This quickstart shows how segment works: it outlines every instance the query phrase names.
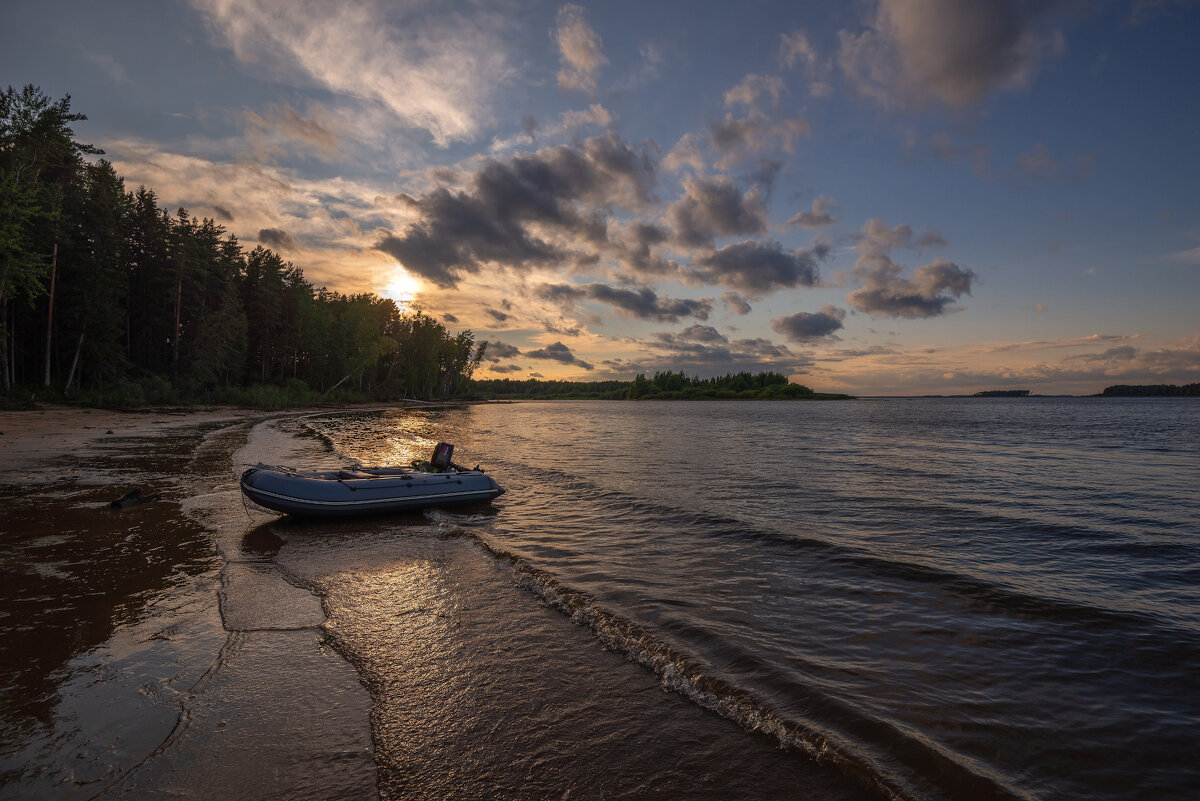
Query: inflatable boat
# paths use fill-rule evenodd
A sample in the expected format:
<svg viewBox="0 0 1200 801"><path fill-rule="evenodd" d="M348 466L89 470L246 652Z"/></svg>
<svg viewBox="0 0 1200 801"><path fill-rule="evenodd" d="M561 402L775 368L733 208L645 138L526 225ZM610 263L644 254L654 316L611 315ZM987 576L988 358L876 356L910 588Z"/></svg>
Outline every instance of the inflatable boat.
<svg viewBox="0 0 1200 801"><path fill-rule="evenodd" d="M450 462L453 445L439 443L430 462L414 462L412 467L363 467L324 471L302 471L260 464L244 471L239 484L246 497L257 505L286 514L315 517L337 517L417 510L429 507L491 502L506 491L480 469L465 469Z"/></svg>

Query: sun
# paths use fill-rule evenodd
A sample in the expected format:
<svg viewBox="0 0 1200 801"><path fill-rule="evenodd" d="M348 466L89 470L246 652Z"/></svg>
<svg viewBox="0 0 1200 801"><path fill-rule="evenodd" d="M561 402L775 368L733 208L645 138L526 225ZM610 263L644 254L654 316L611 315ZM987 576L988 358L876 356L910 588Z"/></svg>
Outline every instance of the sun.
<svg viewBox="0 0 1200 801"><path fill-rule="evenodd" d="M398 265L394 269L390 281L382 294L397 303L403 305L413 302L421 289L421 281Z"/></svg>

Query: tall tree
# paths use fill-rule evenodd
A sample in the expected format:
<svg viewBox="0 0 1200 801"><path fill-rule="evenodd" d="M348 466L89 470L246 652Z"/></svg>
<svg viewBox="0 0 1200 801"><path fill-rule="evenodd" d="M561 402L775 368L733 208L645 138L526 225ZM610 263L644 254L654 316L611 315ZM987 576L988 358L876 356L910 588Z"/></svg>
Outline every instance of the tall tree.
<svg viewBox="0 0 1200 801"><path fill-rule="evenodd" d="M10 297L22 292L27 298L47 293L44 384L49 384L54 301L52 288L56 279L57 254L64 229L63 204L68 195L80 188L84 154L101 154L99 149L75 141L72 124L86 119L85 115L70 112L70 95L55 102L33 85L27 85L19 92L10 86L0 94L0 175L5 183L15 182L11 188L0 193L0 228L9 226L13 220L23 219L24 236L9 240L0 273L0 307Z"/></svg>

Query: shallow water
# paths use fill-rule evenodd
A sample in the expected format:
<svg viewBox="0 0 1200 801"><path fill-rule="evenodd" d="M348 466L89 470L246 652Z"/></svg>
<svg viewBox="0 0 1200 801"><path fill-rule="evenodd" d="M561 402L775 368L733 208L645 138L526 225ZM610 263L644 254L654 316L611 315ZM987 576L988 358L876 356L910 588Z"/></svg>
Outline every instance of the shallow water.
<svg viewBox="0 0 1200 801"><path fill-rule="evenodd" d="M1189 399L926 399L824 403L526 403L445 410L327 413L203 431L173 443L126 443L86 466L91 479L49 485L60 511L47 515L12 487L2 517L8 554L0 603L6 676L0 697L0 791L11 798L180 797L437 798L1014 798L1185 799L1200 791L1200 596L1200 405ZM394 463L427 456L438 439L455 442L457 462L483 465L509 492L489 507L337 522L292 521L244 509L233 476L258 461L302 467ZM110 513L102 506L116 474L164 490L165 505Z"/></svg>
<svg viewBox="0 0 1200 801"><path fill-rule="evenodd" d="M1200 790L1200 597L1200 406L1191 400L923 399L832 403L557 403L478 407L426 414L392 413L307 420L341 455L367 463L425 453L439 437L457 442L461 461L481 460L508 491L491 515L433 514L442 531L464 531L514 564L518 581L531 593L590 629L598 642L653 671L662 686L783 747L796 765L815 759L840 771L850 788L907 798L1188 798ZM346 649L384 673L388 657L366 642ZM703 762L728 764L727 741L717 738ZM336 620L343 595L328 598Z"/></svg>

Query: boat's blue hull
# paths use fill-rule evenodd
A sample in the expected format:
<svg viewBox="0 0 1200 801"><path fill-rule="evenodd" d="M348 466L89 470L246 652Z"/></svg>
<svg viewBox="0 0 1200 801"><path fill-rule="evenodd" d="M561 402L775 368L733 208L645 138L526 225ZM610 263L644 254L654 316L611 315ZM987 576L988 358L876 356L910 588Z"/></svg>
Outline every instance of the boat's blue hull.
<svg viewBox="0 0 1200 801"><path fill-rule="evenodd" d="M433 506L444 506L489 502L505 492L492 478L479 471L428 473L385 468L354 471L302 472L260 466L244 471L240 482L243 493L256 504L282 513L303 516L340 517L417 510Z"/></svg>

